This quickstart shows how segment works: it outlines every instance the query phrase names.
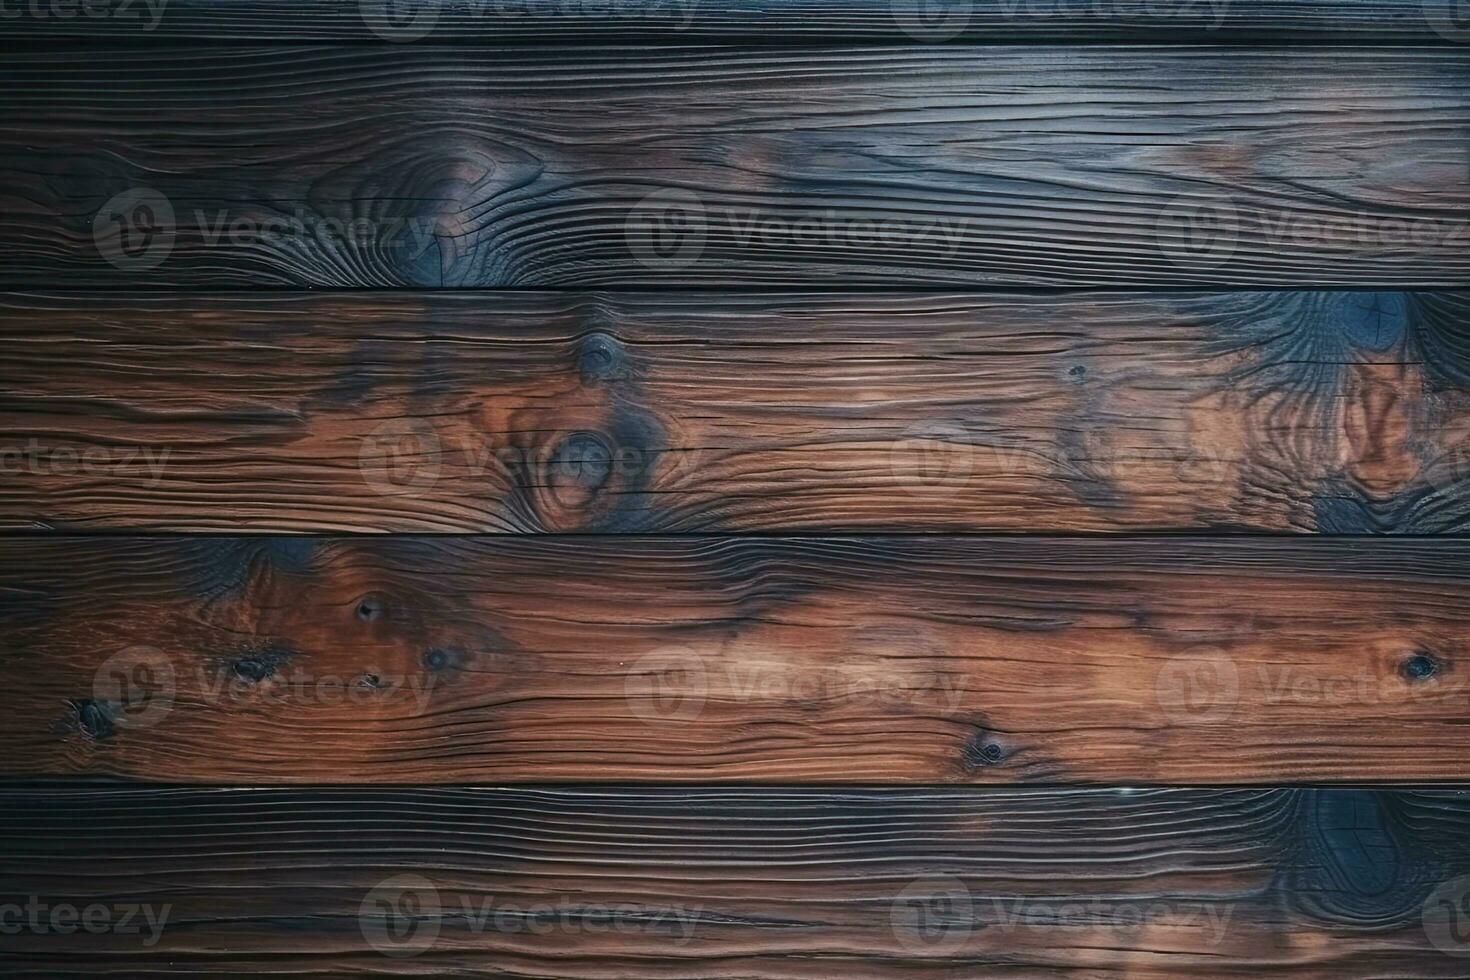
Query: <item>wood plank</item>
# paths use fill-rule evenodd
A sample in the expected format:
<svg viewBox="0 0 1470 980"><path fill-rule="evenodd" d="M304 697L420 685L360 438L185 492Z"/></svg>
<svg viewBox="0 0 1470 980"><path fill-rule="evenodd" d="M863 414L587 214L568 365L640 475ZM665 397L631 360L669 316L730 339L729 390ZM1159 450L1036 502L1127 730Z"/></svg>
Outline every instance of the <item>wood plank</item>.
<svg viewBox="0 0 1470 980"><path fill-rule="evenodd" d="M1448 539L936 538L896 536L850 539L640 537L76 538L12 537L0 554L0 633L5 639L0 711L1 774L87 774L205 783L434 783L497 780L742 780L852 783L1345 781L1462 779L1470 742L1467 708L1470 541Z"/></svg>
<svg viewBox="0 0 1470 980"><path fill-rule="evenodd" d="M1470 52L1447 49L1191 49L931 46L794 50L387 45L179 47L151 45L21 49L0 65L0 285L122 284L158 286L582 286L787 284L1025 286L1461 287L1470 281L1470 158Z"/></svg>
<svg viewBox="0 0 1470 980"><path fill-rule="evenodd" d="M1440 533L1470 531L1470 293L1269 293L1039 296L445 293L260 296L14 295L0 297L0 527L11 529L506 532L827 530L1022 531L1223 530Z"/></svg>
<svg viewBox="0 0 1470 980"><path fill-rule="evenodd" d="M35 922L0 945L0 967L9 976L153 976L234 971L256 976L471 975L565 978L1002 978L1071 977L1182 978L1267 976L1331 980L1462 977L1470 945L1450 931L1438 898L1461 900L1470 878L1470 795L1460 792L1283 789L1249 790L842 791L590 788L582 789L189 790L48 787L0 790L2 906L19 904ZM57 907L95 908L93 929L60 936L48 927ZM134 905L136 933L110 929Z"/></svg>
<svg viewBox="0 0 1470 980"><path fill-rule="evenodd" d="M89 15L64 15L74 8L62 0L29 0L12 6L3 27L10 36L27 39L202 39L216 42L319 40L598 44L737 43L741 45L828 44L876 42L1128 42L1158 44L1205 43L1358 43L1368 45L1463 43L1468 35L1449 0L1108 0L964 0L938 4L917 0L626 0L424 0L395 4L370 0L88 0Z"/></svg>

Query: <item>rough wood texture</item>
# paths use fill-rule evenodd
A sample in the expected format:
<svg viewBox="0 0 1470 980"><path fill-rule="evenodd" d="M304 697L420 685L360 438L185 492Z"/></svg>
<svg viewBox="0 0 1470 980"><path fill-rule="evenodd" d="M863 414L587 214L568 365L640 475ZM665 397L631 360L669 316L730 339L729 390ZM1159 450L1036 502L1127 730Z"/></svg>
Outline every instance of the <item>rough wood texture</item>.
<svg viewBox="0 0 1470 980"><path fill-rule="evenodd" d="M805 50L510 48L341 44L323 47L89 47L84 56L56 46L12 52L0 68L0 285L122 283L162 286L584 286L764 284L1161 285L1460 287L1470 280L1470 158L1470 53L1447 49L1258 50L923 46Z"/></svg>
<svg viewBox="0 0 1470 980"><path fill-rule="evenodd" d="M376 0L87 0L95 15L58 16L51 8L68 9L66 1L14 3L3 30L11 37L92 39L327 40L488 42L495 44L601 43L656 44L731 43L745 46L871 42L1018 42L1259 43L1452 44L1470 37L1451 0L1058 0L721 0L421 0L409 3Z"/></svg>
<svg viewBox="0 0 1470 980"><path fill-rule="evenodd" d="M1353 292L971 297L928 295L343 294L308 296L0 296L0 528L325 531L1100 530L1232 529L1425 533L1470 530L1470 295Z"/></svg>
<svg viewBox="0 0 1470 980"><path fill-rule="evenodd" d="M305 791L64 788L0 790L3 902L55 905L103 906L111 923L136 904L135 933L23 930L0 945L0 968L9 976L149 976L240 971L253 976L470 975L560 978L971 978L1108 977L1122 978L1283 977L1329 980L1463 977L1470 946L1439 925L1439 897L1462 898L1470 881L1470 799L1465 793L1354 790L828 791L618 789Z"/></svg>
<svg viewBox="0 0 1470 980"><path fill-rule="evenodd" d="M179 781L394 783L579 779L938 782L1398 780L1463 778L1470 731L1466 723L1470 542L1456 540L989 538L392 538L17 538L0 554L0 618L6 683L0 693L1 771L10 775L84 773Z"/></svg>

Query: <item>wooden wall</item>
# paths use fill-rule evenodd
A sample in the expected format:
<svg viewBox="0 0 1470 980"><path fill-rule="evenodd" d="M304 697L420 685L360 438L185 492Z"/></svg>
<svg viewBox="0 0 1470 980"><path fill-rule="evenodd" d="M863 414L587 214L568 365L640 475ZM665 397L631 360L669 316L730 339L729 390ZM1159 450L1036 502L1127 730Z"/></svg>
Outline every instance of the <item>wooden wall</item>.
<svg viewBox="0 0 1470 980"><path fill-rule="evenodd" d="M419 975L622 980L1470 977L1470 21L1443 0L419 0L25 0L0 13L0 489L0 975L22 977Z"/></svg>

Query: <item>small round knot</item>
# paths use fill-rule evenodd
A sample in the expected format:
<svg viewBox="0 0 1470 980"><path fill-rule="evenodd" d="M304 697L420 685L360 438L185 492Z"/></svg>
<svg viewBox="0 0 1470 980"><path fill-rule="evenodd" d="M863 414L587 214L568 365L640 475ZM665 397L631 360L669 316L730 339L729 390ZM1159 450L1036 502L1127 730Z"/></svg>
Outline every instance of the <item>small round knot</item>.
<svg viewBox="0 0 1470 980"><path fill-rule="evenodd" d="M604 334L594 334L587 337L581 342L577 356L577 366L580 377L584 383L593 383L618 377L623 359L622 348L615 339Z"/></svg>
<svg viewBox="0 0 1470 980"><path fill-rule="evenodd" d="M437 647L426 650L423 654L421 660L426 669L436 672L444 670L452 665L456 658L452 652L446 649Z"/></svg>
<svg viewBox="0 0 1470 980"><path fill-rule="evenodd" d="M588 492L598 490L606 484L612 473L614 454L612 447L598 434L590 432L576 432L564 439L553 452L549 464L550 484L555 488L564 489L575 488Z"/></svg>
<svg viewBox="0 0 1470 980"><path fill-rule="evenodd" d="M1408 658L1401 664L1401 672L1405 678L1411 681L1423 681L1432 677L1439 672L1439 664L1433 656L1427 653L1419 652Z"/></svg>
<svg viewBox="0 0 1470 980"><path fill-rule="evenodd" d="M79 724L83 732L89 737L99 740L109 738L115 733L115 726L107 705L94 699L86 699L76 703Z"/></svg>
<svg viewBox="0 0 1470 980"><path fill-rule="evenodd" d="M381 619L385 610L385 604L382 599L375 595L369 595L363 597L358 603L355 611L358 619L364 622L372 622Z"/></svg>
<svg viewBox="0 0 1470 980"><path fill-rule="evenodd" d="M275 665L268 660L257 658L244 658L234 662L232 666L233 673L240 679L252 683L259 683L267 679L275 673Z"/></svg>

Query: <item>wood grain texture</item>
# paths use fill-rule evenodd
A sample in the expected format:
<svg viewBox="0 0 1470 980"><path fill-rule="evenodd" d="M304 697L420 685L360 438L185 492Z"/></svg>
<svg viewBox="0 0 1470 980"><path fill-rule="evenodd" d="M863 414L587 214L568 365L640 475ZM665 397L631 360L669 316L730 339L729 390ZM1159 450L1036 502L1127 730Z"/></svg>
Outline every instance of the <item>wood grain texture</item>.
<svg viewBox="0 0 1470 980"><path fill-rule="evenodd" d="M1469 741L1465 605L1470 596L1470 543L1461 540L990 538L389 538L11 538L0 555L0 635L5 636L0 718L4 774L95 774L181 782L379 783L617 779L875 783L1140 781L1181 783L1462 779Z"/></svg>
<svg viewBox="0 0 1470 980"><path fill-rule="evenodd" d="M105 283L158 286L696 286L753 284L1034 286L1459 287L1470 281L1470 158L1470 52L1447 49L1170 49L926 46L737 51L714 48L514 48L340 44L335 46L89 46L85 57L54 46L14 52L0 68L0 284L28 287Z"/></svg>
<svg viewBox="0 0 1470 980"><path fill-rule="evenodd" d="M8 529L567 532L820 530L1005 531L1237 530L1436 533L1470 531L1470 296L1462 293L1269 293L1039 296L655 294L443 293L262 296L14 295L0 297L0 526Z"/></svg>
<svg viewBox="0 0 1470 980"><path fill-rule="evenodd" d="M1470 793L1340 790L843 791L596 788L572 789L197 790L53 788L0 790L0 825L8 843L0 860L1 904L42 904L36 922L0 944L0 968L10 977L196 975L225 971L258 976L465 975L561 978L1008 978L1068 977L1179 978L1267 976L1332 980L1462 977L1470 947L1423 917L1447 881L1457 895L1470 879ZM53 907L105 908L110 925L136 905L135 934L107 929L60 935L45 928Z"/></svg>
<svg viewBox="0 0 1470 980"><path fill-rule="evenodd" d="M546 44L657 44L822 45L871 42L924 42L1209 43L1347 43L1371 45L1464 43L1465 32L1448 0L1090 0L955 0L938 4L915 0L546 0L420 0L411 3L358 0L88 0L93 14L65 16L66 0L29 0L9 5L3 27L7 35L27 39L201 39L221 42L298 40L427 41Z"/></svg>

